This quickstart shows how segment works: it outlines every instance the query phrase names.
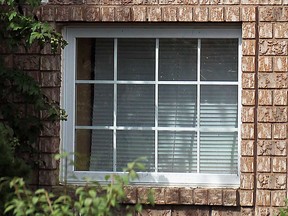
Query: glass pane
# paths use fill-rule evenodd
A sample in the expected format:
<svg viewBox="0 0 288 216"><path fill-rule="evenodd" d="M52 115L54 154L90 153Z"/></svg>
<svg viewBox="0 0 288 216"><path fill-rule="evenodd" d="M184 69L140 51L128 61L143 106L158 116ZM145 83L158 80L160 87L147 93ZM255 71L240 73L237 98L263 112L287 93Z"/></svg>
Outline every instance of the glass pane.
<svg viewBox="0 0 288 216"><path fill-rule="evenodd" d="M196 101L197 91L196 86L189 85L159 85L159 104L158 117L159 121L158 125L164 127L195 127L197 119L197 99Z"/></svg>
<svg viewBox="0 0 288 216"><path fill-rule="evenodd" d="M76 71L77 80L89 80L94 79L94 68L93 70L94 60L91 59L94 58L94 53L93 49L94 45L94 39L90 38L78 38L76 39L77 49L77 73Z"/></svg>
<svg viewBox="0 0 288 216"><path fill-rule="evenodd" d="M230 81L237 81L238 73L238 39L201 39L201 80L204 81L208 80L209 81L213 80Z"/></svg>
<svg viewBox="0 0 288 216"><path fill-rule="evenodd" d="M127 163L132 162L140 157L146 157L147 160L144 162L146 169L145 171L154 171L155 163L154 136L154 131L138 131L132 130L130 131L117 131L117 171L122 171L126 166L127 168Z"/></svg>
<svg viewBox="0 0 288 216"><path fill-rule="evenodd" d="M90 163L91 143L91 136L92 130L75 130L75 141L76 139L75 148L75 170L80 171L85 171L89 170Z"/></svg>
<svg viewBox="0 0 288 216"><path fill-rule="evenodd" d="M114 78L114 39L108 39L98 38L96 39L95 40L95 69L94 67L95 75L95 79L98 80L113 80Z"/></svg>
<svg viewBox="0 0 288 216"><path fill-rule="evenodd" d="M237 128L238 122L238 104L237 100L238 100L237 96L238 92L237 86L216 86L209 85L205 86L201 86L200 113L200 127L232 127Z"/></svg>
<svg viewBox="0 0 288 216"><path fill-rule="evenodd" d="M159 41L159 80L171 80L169 81L178 80L196 80L197 72L197 39L161 39Z"/></svg>
<svg viewBox="0 0 288 216"><path fill-rule="evenodd" d="M90 165L90 171L113 171L113 131L107 130L92 130L91 152Z"/></svg>
<svg viewBox="0 0 288 216"><path fill-rule="evenodd" d="M77 114L76 119L76 125L84 125L88 126L92 125L101 126L109 126L113 125L113 85L101 84L94 85L92 84L77 84L76 87L77 100L76 105Z"/></svg>
<svg viewBox="0 0 288 216"><path fill-rule="evenodd" d="M117 120L117 126L154 126L155 106L155 102L154 100L155 96L154 89L154 85L118 85L118 93Z"/></svg>
<svg viewBox="0 0 288 216"><path fill-rule="evenodd" d="M229 133L219 133L213 132L215 133L200 133L200 173L209 173L230 174L237 174L238 168L238 144L237 132Z"/></svg>
<svg viewBox="0 0 288 216"><path fill-rule="evenodd" d="M189 173L197 171L197 137L196 132L189 132L167 131L159 131L158 138L158 172L182 172Z"/></svg>
<svg viewBox="0 0 288 216"><path fill-rule="evenodd" d="M118 80L142 80L151 81L155 80L155 39L134 39L131 38L127 39L118 39Z"/></svg>
<svg viewBox="0 0 288 216"><path fill-rule="evenodd" d="M114 72L114 39L105 39L99 38L95 39L91 38L77 38L77 80L113 80Z"/></svg>

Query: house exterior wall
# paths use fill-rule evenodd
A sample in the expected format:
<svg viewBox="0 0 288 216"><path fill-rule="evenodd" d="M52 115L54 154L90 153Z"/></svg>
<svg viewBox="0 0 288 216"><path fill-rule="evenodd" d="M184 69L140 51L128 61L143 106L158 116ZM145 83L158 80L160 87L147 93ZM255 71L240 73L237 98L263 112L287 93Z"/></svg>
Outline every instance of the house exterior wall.
<svg viewBox="0 0 288 216"><path fill-rule="evenodd" d="M288 130L287 126L288 112L287 92L288 88L288 0L120 0L51 0L38 9L40 20L49 22L60 30L63 26L76 24L107 23L227 23L242 23L242 110L241 117L242 123L241 134L240 173L240 188L206 188L172 187L155 187L156 207L144 209L143 215L277 215L279 207L284 206L284 201L287 196L287 152ZM26 53L23 49L14 54L7 54L5 49L0 50L6 61L7 65L20 65L40 83L45 93L54 100L60 102L61 88L61 53L52 54L50 48L46 46L41 52L37 47L33 47ZM60 122L52 124L48 122L39 140L39 148L41 152L41 158L44 162L40 170L35 173L36 178L34 183L43 186L53 186L57 189L59 174L59 164L52 159L52 155L58 152L60 147ZM127 187L127 203L135 203L138 199L145 204L145 195L148 191L147 187L136 186L138 187Z"/></svg>

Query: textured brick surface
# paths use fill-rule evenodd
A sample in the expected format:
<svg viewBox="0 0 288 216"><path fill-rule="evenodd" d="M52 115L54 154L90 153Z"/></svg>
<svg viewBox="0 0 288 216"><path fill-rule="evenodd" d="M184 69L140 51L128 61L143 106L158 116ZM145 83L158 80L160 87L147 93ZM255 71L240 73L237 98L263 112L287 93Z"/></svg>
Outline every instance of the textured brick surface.
<svg viewBox="0 0 288 216"><path fill-rule="evenodd" d="M241 122L240 163L240 190L225 188L214 188L170 187L155 187L156 207L145 207L142 215L218 215L276 215L279 207L284 205L284 199L287 194L287 173L288 115L288 62L287 58L288 54L288 0L62 0L50 0L48 4L43 5L39 10L39 19L61 26L76 23L80 25L106 23L105 25L127 23L133 26L132 22L150 24L168 22L180 24L188 23L192 25L197 22L202 25L220 23L224 25L232 23L242 27L241 84ZM40 51L37 46L32 47L27 51L21 47L14 55L7 53L7 47L0 45L0 54L4 59L5 65L10 67L17 66L22 68L40 83L46 96L60 103L61 75L61 63L60 50L53 56L49 45ZM60 147L60 127L59 123L47 123L39 141L42 162L39 174L39 184L47 186L57 184L59 164L52 159L52 154L58 152ZM138 200L146 204L149 187L132 186L126 188L126 203L134 203Z"/></svg>

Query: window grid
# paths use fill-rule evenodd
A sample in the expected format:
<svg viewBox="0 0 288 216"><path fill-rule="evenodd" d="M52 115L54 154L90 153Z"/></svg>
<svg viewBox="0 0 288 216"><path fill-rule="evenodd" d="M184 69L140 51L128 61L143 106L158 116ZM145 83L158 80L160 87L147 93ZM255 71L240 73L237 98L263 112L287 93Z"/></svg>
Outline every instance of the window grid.
<svg viewBox="0 0 288 216"><path fill-rule="evenodd" d="M117 124L117 82L116 84L117 78L117 63L118 45L118 41L115 37L114 42L114 86L113 84L114 90L114 102L113 123L113 160L113 172L116 172L117 164L116 165L117 157L117 151L116 153L117 146L117 142L116 138L117 130L116 128Z"/></svg>
<svg viewBox="0 0 288 216"><path fill-rule="evenodd" d="M200 65L201 61L200 56L201 58L201 39L198 39L197 46L197 126L196 130L197 138L197 173L200 173L200 131L200 95L200 75L201 69Z"/></svg>
<svg viewBox="0 0 288 216"><path fill-rule="evenodd" d="M159 93L158 83L159 63L159 40L157 37L156 41L155 54L155 89L155 133L154 131L155 137L155 171L157 174L158 170L158 131L156 128L158 128L158 110L159 106L158 101L158 91Z"/></svg>
<svg viewBox="0 0 288 216"><path fill-rule="evenodd" d="M237 132L239 128L210 128L200 127L200 116L201 86L206 85L228 85L232 86L233 85L237 86L239 83L239 79L236 81L201 81L201 39L197 40L197 81L158 81L159 69L159 38L155 38L155 81L138 81L118 80L118 71L117 67L118 59L118 40L116 37L114 40L114 80L75 80L75 85L80 84L113 84L114 90L114 94L113 121L113 126L75 126L75 129L97 129L99 130L104 129L113 130L113 172L117 172L117 130L153 130L155 135L155 168L154 172L157 173L158 171L158 131L185 131L183 132L195 131L197 135L197 173L200 173L200 132ZM159 85L197 85L197 123L196 127L158 127L158 117ZM155 85L155 127L117 126L117 90L118 84L134 84Z"/></svg>

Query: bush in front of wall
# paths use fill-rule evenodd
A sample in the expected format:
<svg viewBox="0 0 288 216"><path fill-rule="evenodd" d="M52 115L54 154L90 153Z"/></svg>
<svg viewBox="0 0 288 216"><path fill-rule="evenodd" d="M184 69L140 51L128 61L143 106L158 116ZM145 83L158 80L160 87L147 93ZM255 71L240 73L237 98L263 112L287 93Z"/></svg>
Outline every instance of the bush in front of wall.
<svg viewBox="0 0 288 216"><path fill-rule="evenodd" d="M129 163L127 168L124 169L124 175L112 175L106 176L106 180L110 183L106 185L101 185L96 182L88 183L84 186L77 188L73 197L66 194L58 196L43 189L39 189L34 192L31 191L26 188L25 183L22 178L13 178L10 182L10 187L14 191L13 195L6 204L4 214L19 216L37 215L62 216L109 216L123 214L131 216L136 212L142 212L142 206L139 202L133 206L126 206L125 208L120 204L126 199L125 190L125 186L132 180L136 179L138 176L135 170L139 170L144 168L143 164L136 161L135 162ZM153 205L154 202L152 190L148 195L148 202Z"/></svg>

